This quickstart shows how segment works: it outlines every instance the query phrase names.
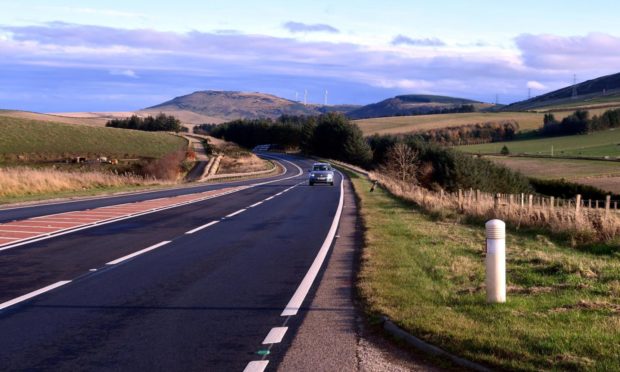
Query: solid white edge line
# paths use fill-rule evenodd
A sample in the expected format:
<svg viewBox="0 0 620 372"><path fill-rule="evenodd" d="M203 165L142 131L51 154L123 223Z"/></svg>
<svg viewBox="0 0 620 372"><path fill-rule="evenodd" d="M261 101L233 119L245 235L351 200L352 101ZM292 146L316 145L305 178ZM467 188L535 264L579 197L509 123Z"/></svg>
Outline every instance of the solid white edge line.
<svg viewBox="0 0 620 372"><path fill-rule="evenodd" d="M211 226L219 222L220 221L213 221L206 224L189 231L188 231L184 234L192 234L199 231Z"/></svg>
<svg viewBox="0 0 620 372"><path fill-rule="evenodd" d="M241 209L237 211L227 215L224 217L229 218L235 216L241 213L242 213L248 209L243 208L245 209Z"/></svg>
<svg viewBox="0 0 620 372"><path fill-rule="evenodd" d="M264 201L260 201L258 202L253 204L248 207L248 208L252 208L262 204L263 202Z"/></svg>
<svg viewBox="0 0 620 372"><path fill-rule="evenodd" d="M243 371L244 372L263 372L266 368L269 362L270 361L264 360L260 360L262 361L252 361L248 363L248 364Z"/></svg>
<svg viewBox="0 0 620 372"><path fill-rule="evenodd" d="M255 184L236 186L238 189L220 194L205 197L187 202L183 202L164 207L157 208L143 212L135 213L123 217L100 221L92 223L87 223L66 229L62 229L52 233L48 233L33 237L18 240L15 242L8 242L0 244L0 251L6 250L29 244L40 241L49 239L87 229L121 221L178 207L220 197L245 190L251 188L277 182L283 181L297 177L303 174L303 170L299 166L288 160L273 157L271 158L289 163L299 170L296 175ZM133 203L123 203L116 205L101 207L102 208L107 208ZM52 215L34 217L28 220L58 215L57 213ZM289 171L285 168L284 176ZM58 214L72 213L70 212L64 212ZM189 195L191 194L185 194L179 196ZM274 199L272 197L266 200ZM147 199L145 202L151 201Z"/></svg>
<svg viewBox="0 0 620 372"><path fill-rule="evenodd" d="M335 236L343 209L344 193L344 176L339 172L341 176L339 203L331 226L324 242L311 266L291 299L280 316L292 316L297 314L314 281L315 280L326 257Z"/></svg>
<svg viewBox="0 0 620 372"><path fill-rule="evenodd" d="M267 198L263 201L268 201L273 199L275 197L273 196Z"/></svg>
<svg viewBox="0 0 620 372"><path fill-rule="evenodd" d="M165 245L171 243L171 241L164 241L149 247L133 253L122 257L118 259L106 263L106 265L114 265L132 258L160 247Z"/></svg>
<svg viewBox="0 0 620 372"><path fill-rule="evenodd" d="M69 280L67 281L60 281L56 283L37 290L0 304L0 310L2 310L21 302L37 296L44 293L69 283L72 282Z"/></svg>
<svg viewBox="0 0 620 372"><path fill-rule="evenodd" d="M280 343L288 329L288 327L273 327L263 341L262 344L271 344Z"/></svg>

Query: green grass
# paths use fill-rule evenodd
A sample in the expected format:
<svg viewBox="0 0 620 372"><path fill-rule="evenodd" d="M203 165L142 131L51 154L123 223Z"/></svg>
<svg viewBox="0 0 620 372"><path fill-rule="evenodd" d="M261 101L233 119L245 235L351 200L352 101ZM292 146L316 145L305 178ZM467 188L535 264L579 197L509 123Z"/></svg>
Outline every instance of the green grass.
<svg viewBox="0 0 620 372"><path fill-rule="evenodd" d="M498 153L505 144L513 155L520 153L538 155L551 155L551 145L555 156L569 156L602 157L606 156L615 157L620 157L620 130L608 130L590 134L534 139L492 143L477 145L460 146L456 148L466 152L487 154Z"/></svg>
<svg viewBox="0 0 620 372"><path fill-rule="evenodd" d="M485 158L504 165L512 169L517 170L529 177L534 177L542 179L559 179L563 178L568 180L586 177L615 176L620 176L620 164L615 162L592 160L560 159L554 158L509 157L500 156L486 156Z"/></svg>
<svg viewBox="0 0 620 372"><path fill-rule="evenodd" d="M509 232L507 239L507 262L508 300L506 304L489 305L485 303L484 282L484 230L482 226L463 225L451 220L438 221L420 212L413 206L396 199L379 188L369 193L370 183L365 179L352 177L353 184L360 201L366 240L358 285L363 300L370 315L385 315L411 333L433 344L464 357L499 369L520 370L620 370L620 254L617 246L603 249L573 249L544 235Z"/></svg>
<svg viewBox="0 0 620 372"><path fill-rule="evenodd" d="M187 141L183 138L164 133L145 132L112 128L86 126L44 122L25 119L5 117L0 116L0 159L14 160L19 156L24 156L28 159L40 160L61 158L79 155L93 157L100 155L115 158L139 158L144 157L157 158L187 146Z"/></svg>

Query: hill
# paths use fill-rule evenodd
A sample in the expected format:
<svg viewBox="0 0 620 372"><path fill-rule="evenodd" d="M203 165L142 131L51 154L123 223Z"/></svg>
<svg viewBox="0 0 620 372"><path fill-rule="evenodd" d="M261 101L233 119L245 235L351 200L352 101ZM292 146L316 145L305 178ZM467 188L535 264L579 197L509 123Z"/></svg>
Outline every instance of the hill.
<svg viewBox="0 0 620 372"><path fill-rule="evenodd" d="M140 112L162 112L174 115L178 117L180 113L190 113L204 117L201 123L215 123L238 119L276 118L282 115L317 115L322 112L333 111L347 111L357 106L349 105L330 106L316 105L308 105L264 93L256 93L232 91L200 91L178 97L164 103L144 109Z"/></svg>
<svg viewBox="0 0 620 372"><path fill-rule="evenodd" d="M522 111L526 110L549 111L561 111L582 108L592 108L615 107L620 106L620 73L604 76L577 84L575 87L576 96L573 96L573 85L568 86L546 94L505 106L502 110L507 111Z"/></svg>
<svg viewBox="0 0 620 372"><path fill-rule="evenodd" d="M20 119L34 120L44 122L50 122L68 124L81 125L104 126L108 120L117 116L122 116L121 113L68 113L48 114L17 110L8 110L0 109L0 116L5 117L10 117Z"/></svg>
<svg viewBox="0 0 620 372"><path fill-rule="evenodd" d="M0 115L0 161L27 160L54 160L63 159L74 156L85 156L90 157L103 156L119 158L158 158L180 149L186 149L187 141L183 138L165 133L148 132L111 128L80 125L74 125L3 116Z"/></svg>
<svg viewBox="0 0 620 372"><path fill-rule="evenodd" d="M443 96L427 95L402 95L384 100L380 102L364 106L358 109L348 112L346 115L353 119L359 119L383 117L434 114L440 111L445 110L457 109L463 105L474 105L477 109L489 106L473 100Z"/></svg>

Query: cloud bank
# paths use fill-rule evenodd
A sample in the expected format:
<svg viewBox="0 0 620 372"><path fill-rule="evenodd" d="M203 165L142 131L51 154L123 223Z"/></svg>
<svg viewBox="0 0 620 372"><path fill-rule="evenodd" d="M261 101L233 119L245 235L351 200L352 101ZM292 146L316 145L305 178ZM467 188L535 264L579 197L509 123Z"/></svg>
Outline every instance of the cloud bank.
<svg viewBox="0 0 620 372"><path fill-rule="evenodd" d="M297 22L289 21L282 26L292 33L301 33L316 32L337 33L341 33L338 29L332 26L325 24L308 24Z"/></svg>
<svg viewBox="0 0 620 372"><path fill-rule="evenodd" d="M58 104L68 105L66 97L77 96L87 104L89 96L97 96L99 105L102 93L115 104L114 97L124 96L122 103L132 102L138 108L159 103L160 96L166 99L195 90L206 89L259 90L293 98L295 91L329 89L333 103L368 103L401 93L429 93L451 95L490 101L499 93L502 104L527 97L526 87L539 90L550 90L571 84L573 72L582 77L594 77L615 72L615 66L620 66L620 38L605 34L593 34L577 37L526 34L516 37L514 50L452 46L439 39L413 39L400 34L383 47L341 42L302 41L295 38L243 34L233 30L208 32L193 31L185 33L167 32L148 29L127 29L53 22L44 25L22 26L0 26L0 65L8 79L0 89L0 106L47 111L54 111ZM334 27L327 25L311 25L288 22L290 32L339 32ZM79 108L63 107L56 110L71 111ZM56 83L60 77L66 83L61 87ZM403 45L420 48L399 48ZM47 106L27 106L34 103ZM109 107L116 110L126 107Z"/></svg>

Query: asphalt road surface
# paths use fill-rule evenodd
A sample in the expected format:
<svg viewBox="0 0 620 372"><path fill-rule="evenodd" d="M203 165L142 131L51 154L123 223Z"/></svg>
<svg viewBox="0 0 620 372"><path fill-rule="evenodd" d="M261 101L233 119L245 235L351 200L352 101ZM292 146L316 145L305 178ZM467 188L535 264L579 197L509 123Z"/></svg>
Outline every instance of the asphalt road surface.
<svg viewBox="0 0 620 372"><path fill-rule="evenodd" d="M176 189L0 210L0 223L71 211L76 211L239 186L252 186L232 193L21 245L0 251L0 369L4 371L21 370L89 370L250 371L275 370L285 354L302 320L304 307L311 301L333 238L342 206L341 176L337 175L334 186L307 186L306 171L312 161L285 156L281 163L287 167L286 174L266 179Z"/></svg>

